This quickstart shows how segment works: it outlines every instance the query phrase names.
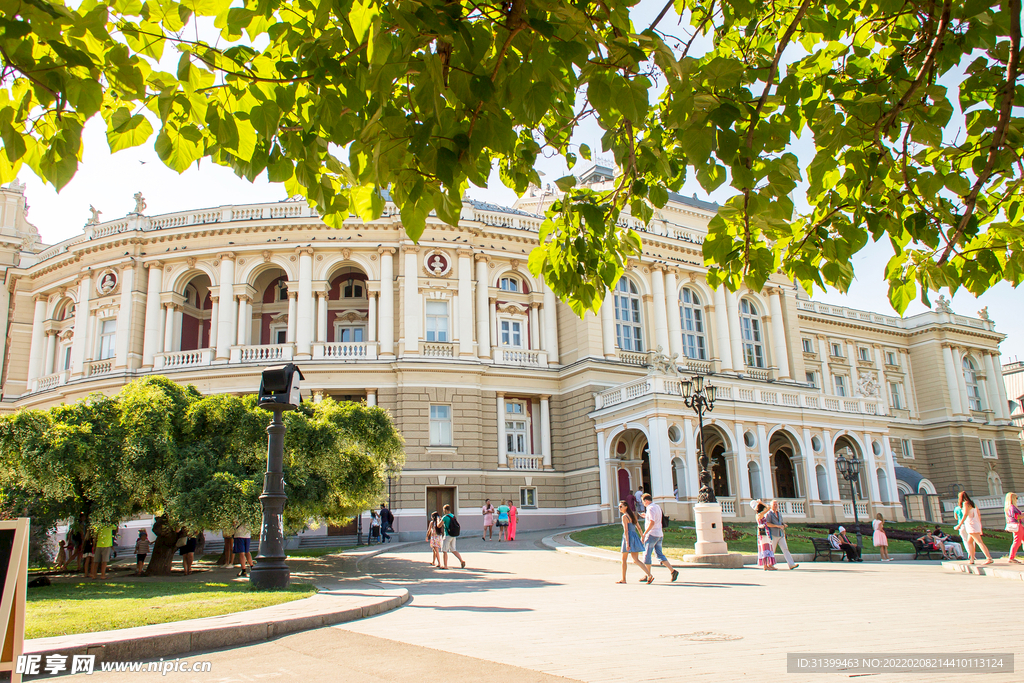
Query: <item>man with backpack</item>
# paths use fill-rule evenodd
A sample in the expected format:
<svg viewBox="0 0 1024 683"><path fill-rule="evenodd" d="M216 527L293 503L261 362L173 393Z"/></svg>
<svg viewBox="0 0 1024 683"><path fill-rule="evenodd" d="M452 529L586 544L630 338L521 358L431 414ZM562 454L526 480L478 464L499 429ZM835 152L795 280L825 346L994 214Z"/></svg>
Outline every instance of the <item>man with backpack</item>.
<svg viewBox="0 0 1024 683"><path fill-rule="evenodd" d="M388 532L393 530L394 514L387 507L385 503L381 503L379 515L380 519L380 524L381 542L385 543L391 540Z"/></svg>
<svg viewBox="0 0 1024 683"><path fill-rule="evenodd" d="M450 552L461 562L461 568L466 568L466 563L456 548L456 539L461 534L461 529L456 517L452 512L452 507L446 503L443 507L444 516L442 518L444 533L442 542L443 566L444 570L448 568L448 553Z"/></svg>

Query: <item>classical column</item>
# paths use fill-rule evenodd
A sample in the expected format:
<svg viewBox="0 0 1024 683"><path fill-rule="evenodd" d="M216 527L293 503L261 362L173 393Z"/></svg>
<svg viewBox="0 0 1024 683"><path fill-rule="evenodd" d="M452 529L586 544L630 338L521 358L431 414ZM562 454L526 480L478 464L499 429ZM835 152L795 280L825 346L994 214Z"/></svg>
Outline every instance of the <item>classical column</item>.
<svg viewBox="0 0 1024 683"><path fill-rule="evenodd" d="M873 345L877 372L877 379L880 389L880 402L882 409L882 414L890 414L889 391L888 382L884 370L884 359L882 347L877 344ZM904 393L907 392L905 387Z"/></svg>
<svg viewBox="0 0 1024 683"><path fill-rule="evenodd" d="M907 401L907 406L911 413L912 417L917 415L916 393L916 389L911 368L909 355L903 351L899 351L900 365L903 371L906 381L904 386L905 390L905 397Z"/></svg>
<svg viewBox="0 0 1024 683"><path fill-rule="evenodd" d="M998 376L995 371L992 357L988 351L983 351L984 365L986 376L985 382L987 395L990 407L992 409L994 419L1006 419L1004 412L1005 406L1002 405L996 383Z"/></svg>
<svg viewBox="0 0 1024 683"><path fill-rule="evenodd" d="M769 291L769 300L772 323L772 342L775 364L779 369L779 379L790 379L791 375L786 340L786 334L782 310L780 289L774 288Z"/></svg>
<svg viewBox="0 0 1024 683"><path fill-rule="evenodd" d="M817 485L816 468L813 446L812 437L809 429L803 427L802 434L801 449L803 456L806 481L807 481L808 500L814 502L820 502L820 496Z"/></svg>
<svg viewBox="0 0 1024 683"><path fill-rule="evenodd" d="M71 365L71 374L80 376L84 371L84 366L87 350L89 334L90 303L92 291L92 276L91 271L85 270L79 284L72 346Z"/></svg>
<svg viewBox="0 0 1024 683"><path fill-rule="evenodd" d="M961 408L964 414L970 415L971 411L963 368L963 359L967 354L967 349L960 347L952 347L951 350L954 363L954 369L961 401Z"/></svg>
<svg viewBox="0 0 1024 683"><path fill-rule="evenodd" d="M818 342L819 354L822 364L822 388L826 395L834 395L835 389L830 369L829 358L829 350L827 341L824 335L817 335L816 338Z"/></svg>
<svg viewBox="0 0 1024 683"><path fill-rule="evenodd" d="M232 305L234 298L235 255L231 253L223 253L219 255L220 265L219 299L222 304L219 309L218 332L216 346L216 359L228 360L230 353L230 348L236 344L234 318L235 309Z"/></svg>
<svg viewBox="0 0 1024 683"><path fill-rule="evenodd" d="M296 347L295 352L297 358L307 358L311 356L311 341L314 323L313 316L313 308L314 304L312 286L313 249L306 247L297 249L298 254L299 274L296 329L295 334Z"/></svg>
<svg viewBox="0 0 1024 683"><path fill-rule="evenodd" d="M508 466L507 461L505 421L505 405L504 392L497 392L497 416L498 438L498 467L506 470Z"/></svg>
<svg viewBox="0 0 1024 683"><path fill-rule="evenodd" d="M551 429L550 420L550 416L549 395L540 395L540 401L541 423L541 445L544 469L552 469Z"/></svg>
<svg viewBox="0 0 1024 683"><path fill-rule="evenodd" d="M163 264L156 262L145 264L149 271L148 276L146 296L146 306L142 364L144 368L152 367L155 354L163 351L162 343L163 338L160 294L162 290L163 270ZM216 334L211 330L211 346L216 347Z"/></svg>
<svg viewBox="0 0 1024 683"><path fill-rule="evenodd" d="M55 371L55 361L56 343L57 335L56 331L51 330L46 332L46 342L44 364L44 376L52 375Z"/></svg>
<svg viewBox="0 0 1024 683"><path fill-rule="evenodd" d="M686 491L679 499L684 500L696 499L699 489L698 475L699 467L697 461L697 442L699 437L695 433L694 423L688 418L683 420L685 444L686 482L679 482L682 491Z"/></svg>
<svg viewBox="0 0 1024 683"><path fill-rule="evenodd" d="M749 499L753 498L753 492L750 485L749 474L749 467L747 463L747 458L746 445L744 439L744 435L745 429L742 423L738 422L734 424L736 451L735 461L736 463L736 476L738 480L740 501L739 499L737 503L744 499ZM742 515L738 508L736 513ZM761 497L765 496L762 489Z"/></svg>
<svg viewBox="0 0 1024 683"><path fill-rule="evenodd" d="M865 464L868 471L868 487L870 494L870 499L877 502L882 501L881 492L878 485L876 469L877 469L874 451L872 444L872 436L868 433L863 434L865 457Z"/></svg>
<svg viewBox="0 0 1024 683"><path fill-rule="evenodd" d="M251 345L252 315L251 301L248 295L243 294L237 296L238 302L238 326L237 337L238 345L243 346Z"/></svg>
<svg viewBox="0 0 1024 683"><path fill-rule="evenodd" d="M715 328L713 332L715 336L713 353L718 359L723 371L733 371L731 343L725 292L726 288L721 284L714 292L714 306Z"/></svg>
<svg viewBox="0 0 1024 683"><path fill-rule="evenodd" d="M288 313L286 339L286 343L295 343L297 330L297 321L298 293L295 289L289 288L287 292L288 300Z"/></svg>
<svg viewBox="0 0 1024 683"><path fill-rule="evenodd" d="M481 358L491 358L490 331L490 318L488 302L489 298L488 273L488 256L481 254L475 255L476 263L476 305L477 327L477 355Z"/></svg>
<svg viewBox="0 0 1024 683"><path fill-rule="evenodd" d="M320 343L326 343L328 338L328 311L329 291L320 291L316 292L317 302L317 310L316 341ZM373 320L370 323L370 335L374 329ZM371 294L370 301L374 300Z"/></svg>
<svg viewBox="0 0 1024 683"><path fill-rule="evenodd" d="M742 338L739 324L738 309L738 302L736 294L730 290L726 288L725 292L726 308L731 349L733 369L739 373L743 373L745 369L745 364L742 351Z"/></svg>
<svg viewBox="0 0 1024 683"><path fill-rule="evenodd" d="M616 358L615 349L615 329L614 306L614 291L608 290L601 307L602 338L603 342L603 353L605 358L612 359Z"/></svg>
<svg viewBox="0 0 1024 683"><path fill-rule="evenodd" d="M670 353L668 326L666 315L668 306L666 298L664 271L661 266L652 266L651 270L653 298L653 314L656 350L657 346L661 347L662 353Z"/></svg>
<svg viewBox="0 0 1024 683"><path fill-rule="evenodd" d="M419 354L419 339L421 335L421 298L418 286L418 258L419 248L415 246L404 246L404 281L403 300L404 322L404 354Z"/></svg>
<svg viewBox="0 0 1024 683"><path fill-rule="evenodd" d="M962 406L961 396L957 379L958 372L954 362L954 354L953 350L949 344L942 343L942 351L947 387L950 398L949 404L953 415L958 415L965 412Z"/></svg>
<svg viewBox="0 0 1024 683"><path fill-rule="evenodd" d="M181 351L181 345L183 321L183 313L184 311L183 304L176 304L174 310L174 342L175 342L173 350L176 351Z"/></svg>
<svg viewBox="0 0 1024 683"><path fill-rule="evenodd" d="M539 321L538 308L541 305L535 302L529 304L530 345L531 349L535 350L540 348L539 331Z"/></svg>
<svg viewBox="0 0 1024 683"><path fill-rule="evenodd" d="M7 330L11 310L10 299L14 287L15 281L9 267L5 267L0 278L0 329ZM0 368L5 367L8 355L7 344L0 344Z"/></svg>
<svg viewBox="0 0 1024 683"><path fill-rule="evenodd" d="M488 312L491 338L492 342L492 351L495 361L499 361L499 352L497 347L500 345L500 332L497 328L497 299L494 297L489 297L488 304Z"/></svg>
<svg viewBox="0 0 1024 683"><path fill-rule="evenodd" d="M132 292L134 284L135 264L132 260L122 268L120 278L121 293L116 323L115 356L115 367L127 369L131 338L132 302Z"/></svg>
<svg viewBox="0 0 1024 683"><path fill-rule="evenodd" d="M377 395L376 391L372 390L367 390L367 406L377 406Z"/></svg>
<svg viewBox="0 0 1024 683"><path fill-rule="evenodd" d="M611 493L607 459L607 452L606 437L604 431L597 431L598 460L599 484L601 492L601 500L600 504L602 511L602 516L604 510L610 510L613 504L612 501L616 499L616 495ZM607 521L603 517L601 521Z"/></svg>
<svg viewBox="0 0 1024 683"><path fill-rule="evenodd" d="M459 323L459 356L472 357L474 353L473 308L473 296L472 291L473 283L472 260L473 252L469 249L459 249L457 253L458 261L458 312L453 312L453 316L457 315Z"/></svg>
<svg viewBox="0 0 1024 683"><path fill-rule="evenodd" d="M679 304L679 290L675 271L670 268L665 270L665 291L667 310L667 318L669 345L666 352L670 355L675 354L679 360L684 357L682 332Z"/></svg>
<svg viewBox="0 0 1024 683"><path fill-rule="evenodd" d="M165 303L165 309L164 313L165 317L163 347L165 352L172 352L174 348L175 314L175 305L171 302Z"/></svg>
<svg viewBox="0 0 1024 683"><path fill-rule="evenodd" d="M758 445L760 457L762 484L762 491L764 498L775 498L768 440L765 425L760 423L757 426Z"/></svg>
<svg viewBox="0 0 1024 683"><path fill-rule="evenodd" d="M559 347L557 317L557 301L555 295L546 282L543 282L543 307L542 311L544 328L544 348L548 355L548 362L553 365L559 363Z"/></svg>
<svg viewBox="0 0 1024 683"><path fill-rule="evenodd" d="M671 462L670 442L668 436L668 423L666 417L651 417L648 422L649 436L649 465L651 480L651 494L655 502L674 500L672 489Z"/></svg>
<svg viewBox="0 0 1024 683"><path fill-rule="evenodd" d="M29 362L29 367L27 389L33 392L35 388L34 381L42 375L43 359L46 349L46 342L44 330L48 297L41 295L36 295L35 300Z"/></svg>
<svg viewBox="0 0 1024 683"><path fill-rule="evenodd" d="M395 249L391 247L380 247L378 251L381 261L380 290L380 305L379 328L380 352L382 356L391 357L395 356L394 339L395 320L394 315L394 269L393 256Z"/></svg>
<svg viewBox="0 0 1024 683"><path fill-rule="evenodd" d="M219 295L211 295L211 305L210 330L208 346L212 349L216 349L219 329Z"/></svg>
<svg viewBox="0 0 1024 683"><path fill-rule="evenodd" d="M823 430L822 438L824 443L826 458L826 477L829 488L829 496L831 501L837 502L841 501L836 469L834 449L830 430Z"/></svg>
<svg viewBox="0 0 1024 683"><path fill-rule="evenodd" d="M996 352L992 352L995 375L995 383L999 398L999 403L1004 419L1010 419L1009 410L1005 384L1002 373L1000 355Z"/></svg>
<svg viewBox="0 0 1024 683"><path fill-rule="evenodd" d="M377 342L378 310L378 292L368 293L368 329L367 340L370 342ZM324 329L326 334L326 321L327 315L326 296L325 294L324 315Z"/></svg>
<svg viewBox="0 0 1024 683"><path fill-rule="evenodd" d="M885 493L887 502L894 503L899 502L898 490L896 484L896 480L894 459L891 450L890 442L888 438L883 438L882 443L885 460L885 469L887 476L887 485L888 489Z"/></svg>

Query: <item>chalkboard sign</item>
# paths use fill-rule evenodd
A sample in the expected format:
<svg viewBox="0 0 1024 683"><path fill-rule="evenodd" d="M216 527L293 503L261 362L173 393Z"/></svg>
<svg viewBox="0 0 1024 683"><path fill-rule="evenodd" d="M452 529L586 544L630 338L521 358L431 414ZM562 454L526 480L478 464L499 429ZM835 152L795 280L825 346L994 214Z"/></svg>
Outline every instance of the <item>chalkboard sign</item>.
<svg viewBox="0 0 1024 683"><path fill-rule="evenodd" d="M0 682L21 683L22 675L15 672L17 657L23 653L25 622L24 624L27 574L29 519L24 518L16 520L0 522Z"/></svg>
<svg viewBox="0 0 1024 683"><path fill-rule="evenodd" d="M0 601L4 597L3 592L6 586L6 581L12 554L16 531L13 529L0 529Z"/></svg>

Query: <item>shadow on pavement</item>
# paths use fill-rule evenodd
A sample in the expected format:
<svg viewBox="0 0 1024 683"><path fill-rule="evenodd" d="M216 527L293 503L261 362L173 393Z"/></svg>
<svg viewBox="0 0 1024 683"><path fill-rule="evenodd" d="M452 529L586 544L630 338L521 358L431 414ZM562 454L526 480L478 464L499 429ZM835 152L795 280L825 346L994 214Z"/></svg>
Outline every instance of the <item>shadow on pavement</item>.
<svg viewBox="0 0 1024 683"><path fill-rule="evenodd" d="M474 612L497 613L530 612L535 611L533 608L520 608L487 606L443 606L417 605L409 603L406 605L411 608L428 609L446 611L461 611Z"/></svg>

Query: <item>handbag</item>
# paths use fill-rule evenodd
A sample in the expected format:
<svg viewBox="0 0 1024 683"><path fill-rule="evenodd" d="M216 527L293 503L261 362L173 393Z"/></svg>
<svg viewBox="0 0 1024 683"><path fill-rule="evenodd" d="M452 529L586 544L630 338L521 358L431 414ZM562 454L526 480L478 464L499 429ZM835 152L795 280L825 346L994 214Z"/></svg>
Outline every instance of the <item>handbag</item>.
<svg viewBox="0 0 1024 683"><path fill-rule="evenodd" d="M1020 526L1018 522L1014 521L1010 521L1006 523L1005 530L1006 531L1014 533L1018 532Z"/></svg>
<svg viewBox="0 0 1024 683"><path fill-rule="evenodd" d="M187 537L186 536L182 536L177 538L175 545L176 548L180 548L186 545L187 541Z"/></svg>

